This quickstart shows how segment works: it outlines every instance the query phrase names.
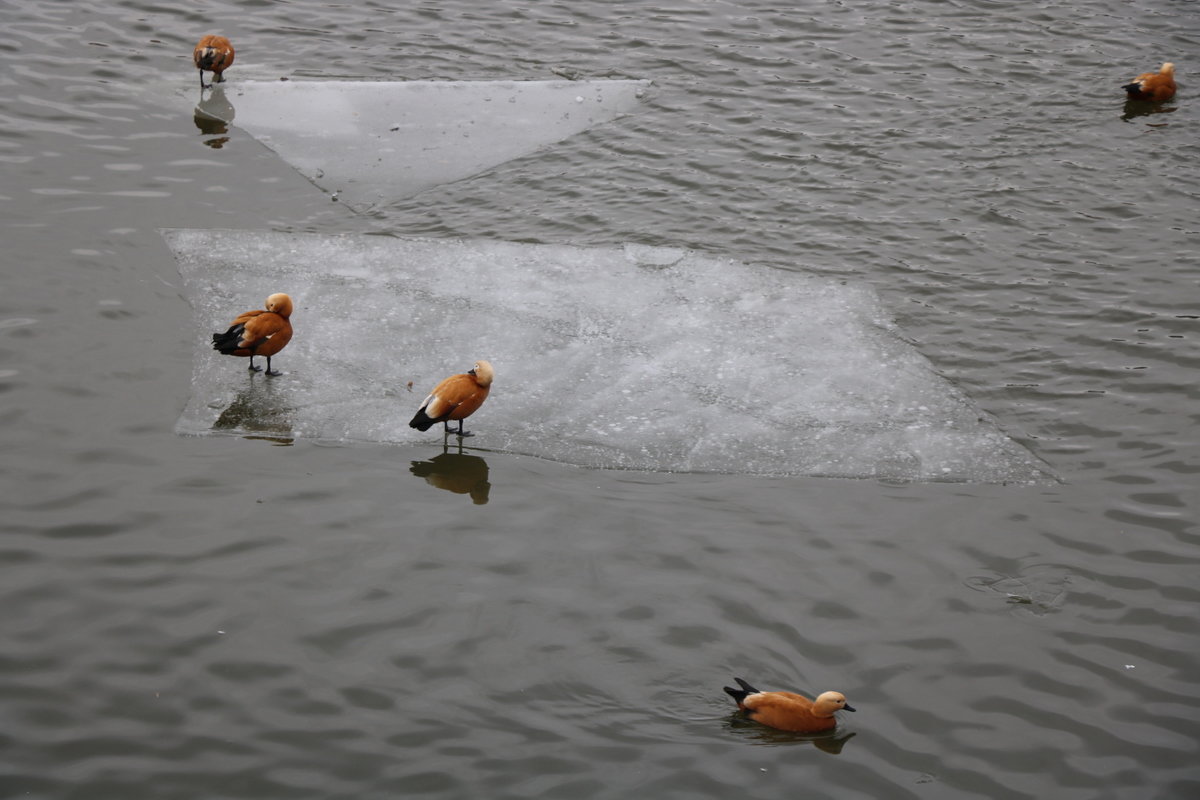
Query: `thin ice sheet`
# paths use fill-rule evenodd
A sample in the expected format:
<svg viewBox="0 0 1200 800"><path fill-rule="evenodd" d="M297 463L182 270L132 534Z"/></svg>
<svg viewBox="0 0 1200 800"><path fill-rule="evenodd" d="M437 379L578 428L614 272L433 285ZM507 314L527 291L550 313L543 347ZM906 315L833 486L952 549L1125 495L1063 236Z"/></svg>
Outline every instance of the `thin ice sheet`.
<svg viewBox="0 0 1200 800"><path fill-rule="evenodd" d="M636 108L650 83L638 80L536 81L250 81L217 85L196 108L199 113L237 125L271 149L314 184L359 210L411 196L433 186L460 180L613 119Z"/></svg>
<svg viewBox="0 0 1200 800"><path fill-rule="evenodd" d="M487 358L498 375L490 399L469 422L471 447L529 455L594 468L987 482L1046 479L1042 463L1007 436L901 337L871 288L679 250L631 246L612 248L242 231L168 230L163 234L174 252L195 314L192 394L177 429L188 434L229 433L406 444L442 439L437 429L421 434L406 425L435 382ZM295 339L274 361L282 376L247 375L246 361L222 356L210 349L210 334L278 290L295 298Z"/></svg>

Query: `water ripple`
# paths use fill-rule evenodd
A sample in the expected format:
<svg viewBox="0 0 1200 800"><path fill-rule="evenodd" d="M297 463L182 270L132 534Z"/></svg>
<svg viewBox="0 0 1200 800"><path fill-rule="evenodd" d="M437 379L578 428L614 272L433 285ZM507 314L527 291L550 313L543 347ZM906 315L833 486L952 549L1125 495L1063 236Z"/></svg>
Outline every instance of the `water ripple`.
<svg viewBox="0 0 1200 800"><path fill-rule="evenodd" d="M1194 289L1200 154L1187 82L1173 113L1124 118L1119 84L1168 54L1194 52L1195 9L1188 4L1068 3L820 4L447 3L419 5L215 2L198 11L89 1L12 7L0 47L11 63L0 79L6 279L0 298L0 383L5 452L4 641L0 662L5 787L12 796L287 797L781 797L802 788L811 797L1188 797L1196 794L1196 623L1197 323ZM413 478L408 466L428 453L390 448L181 439L170 433L187 385L185 309L155 227L184 226L420 234L592 245L635 243L681 247L876 285L914 345L1067 480L1054 488L958 487L598 473L489 454L490 503L477 506ZM533 156L358 218L317 196L234 126L216 150L190 117L149 98L148 87L195 80L189 49L218 20L232 21L240 58L230 78L504 79L567 76L653 78L644 109ZM857 707L834 742L778 735L738 719L720 687L736 674L767 688L844 689Z"/></svg>

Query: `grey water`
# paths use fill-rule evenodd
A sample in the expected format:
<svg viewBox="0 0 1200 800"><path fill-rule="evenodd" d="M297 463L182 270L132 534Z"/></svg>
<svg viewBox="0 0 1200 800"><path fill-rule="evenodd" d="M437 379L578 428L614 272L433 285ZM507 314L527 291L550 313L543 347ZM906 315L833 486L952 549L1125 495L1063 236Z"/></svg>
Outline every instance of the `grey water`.
<svg viewBox="0 0 1200 800"><path fill-rule="evenodd" d="M0 503L0 797L471 797L1188 798L1200 791L1200 619L1198 266L1200 157L1194 82L1200 11L1183 2L610 3L208 4L196 8L85 0L71 3L7 2L0 40L0 231L0 445L4 453ZM942 482L595 469L485 447L489 404L471 422L482 434L463 448L297 436L284 418L254 435L179 436L175 427L190 398L196 329L163 228L374 234L595 247L664 246L872 287L909 344L1057 478L1053 483ZM244 131L164 105L146 85L197 84L190 47L207 32L228 34L239 52L226 77L421 80L645 79L654 82L640 110L484 173L358 214L319 190ZM735 674L765 688L844 691L854 706L832 739L780 735L738 720L722 688ZM1161 108L1126 106L1119 85L1169 59L1178 64L1180 95ZM276 386L230 359L229 388L257 397ZM429 355L453 365L479 356L434 342ZM490 405L521 391L499 377ZM355 341L321 343L332 359Z"/></svg>

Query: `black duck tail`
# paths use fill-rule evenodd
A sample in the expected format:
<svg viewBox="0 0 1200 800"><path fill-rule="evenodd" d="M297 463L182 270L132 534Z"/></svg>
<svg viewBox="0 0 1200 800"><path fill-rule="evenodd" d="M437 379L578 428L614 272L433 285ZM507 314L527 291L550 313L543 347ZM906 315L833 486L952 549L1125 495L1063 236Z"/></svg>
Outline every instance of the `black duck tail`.
<svg viewBox="0 0 1200 800"><path fill-rule="evenodd" d="M414 428L420 431L426 431L438 421L431 418L425 413L425 409L421 408L409 423L410 427Z"/></svg>
<svg viewBox="0 0 1200 800"><path fill-rule="evenodd" d="M751 694L760 693L758 690L740 678L734 678L735 682L737 682L741 688L740 690L728 686L724 687L724 691L728 694L741 706L743 701L747 695Z"/></svg>
<svg viewBox="0 0 1200 800"><path fill-rule="evenodd" d="M231 326L225 333L216 333L212 334L213 349L225 354L229 355L239 348L239 343L244 332L244 326L241 324Z"/></svg>

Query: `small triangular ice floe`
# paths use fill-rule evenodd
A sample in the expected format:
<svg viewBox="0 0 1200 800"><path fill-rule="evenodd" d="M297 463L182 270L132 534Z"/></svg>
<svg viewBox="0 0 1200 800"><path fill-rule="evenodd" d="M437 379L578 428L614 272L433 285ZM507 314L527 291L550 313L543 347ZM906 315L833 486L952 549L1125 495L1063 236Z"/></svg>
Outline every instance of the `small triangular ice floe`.
<svg viewBox="0 0 1200 800"><path fill-rule="evenodd" d="M237 125L256 138L320 188L359 209L411 196L431 187L457 181L522 156L636 109L650 84L639 80L531 81L237 81L211 91L197 107L199 113Z"/></svg>

